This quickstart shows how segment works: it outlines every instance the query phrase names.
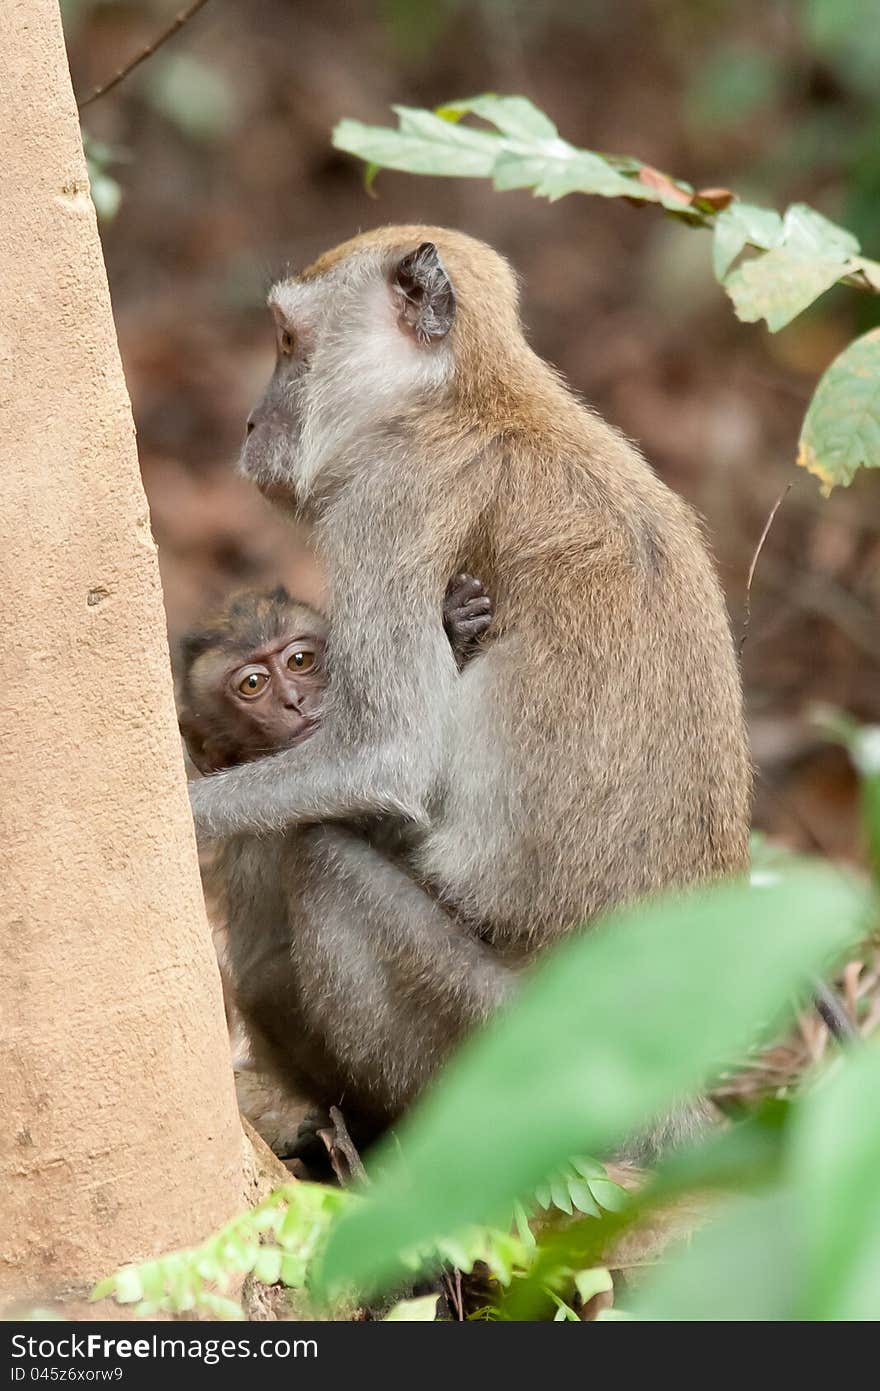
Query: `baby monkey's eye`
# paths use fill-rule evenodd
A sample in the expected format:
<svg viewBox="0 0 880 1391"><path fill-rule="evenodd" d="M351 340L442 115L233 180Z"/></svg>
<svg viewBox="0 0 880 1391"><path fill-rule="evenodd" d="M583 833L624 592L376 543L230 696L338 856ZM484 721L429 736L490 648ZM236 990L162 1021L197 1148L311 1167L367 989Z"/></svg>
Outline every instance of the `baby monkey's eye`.
<svg viewBox="0 0 880 1391"><path fill-rule="evenodd" d="M287 665L290 670L303 671L308 670L314 666L315 662L315 654L307 650L297 649L292 652L287 661Z"/></svg>
<svg viewBox="0 0 880 1391"><path fill-rule="evenodd" d="M264 673L254 672L250 672L241 679L237 688L242 695L249 696L254 696L260 694L265 688L268 683L268 676Z"/></svg>

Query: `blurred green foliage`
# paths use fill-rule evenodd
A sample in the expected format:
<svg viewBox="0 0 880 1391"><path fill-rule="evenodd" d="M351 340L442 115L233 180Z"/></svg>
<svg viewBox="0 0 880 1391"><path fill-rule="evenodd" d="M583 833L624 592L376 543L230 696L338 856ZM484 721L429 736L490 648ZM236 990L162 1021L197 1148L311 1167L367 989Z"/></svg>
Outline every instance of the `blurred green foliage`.
<svg viewBox="0 0 880 1391"><path fill-rule="evenodd" d="M873 1047L839 1064L797 1104L771 1105L668 1160L641 1194L627 1196L590 1161L578 1162L548 1182L546 1194L572 1220L543 1225L536 1240L517 1201L580 1144L606 1150L711 1079L726 1061L785 1020L813 972L827 967L865 934L872 902L866 888L836 870L790 858L766 864L753 883L728 884L631 908L559 948L534 972L512 1005L460 1053L399 1132L371 1157L372 1186L362 1195L298 1183L280 1191L199 1248L121 1271L97 1287L95 1298L110 1295L144 1313L202 1308L221 1316L239 1316L226 1287L237 1274L305 1289L332 1305L400 1285L445 1261L467 1272L480 1261L490 1274L491 1318L576 1317L577 1290L602 1288L608 1243L675 1198L695 1191L745 1195L679 1258L670 1260L630 1311L638 1318L859 1317L880 1295L880 1227L872 1169L880 1144L880 1113L863 1103L880 1078L880 1049ZM847 1212L831 1221L817 1209L839 1196Z"/></svg>

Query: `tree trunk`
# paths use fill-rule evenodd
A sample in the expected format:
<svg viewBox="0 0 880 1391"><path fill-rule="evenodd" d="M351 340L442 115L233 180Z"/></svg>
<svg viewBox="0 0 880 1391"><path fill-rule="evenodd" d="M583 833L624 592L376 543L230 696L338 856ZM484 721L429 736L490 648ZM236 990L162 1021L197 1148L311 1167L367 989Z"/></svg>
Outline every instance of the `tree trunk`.
<svg viewBox="0 0 880 1391"><path fill-rule="evenodd" d="M115 1267L204 1237L243 1204L242 1151L218 976L201 895L174 708L155 547L151 535L56 0L5 0L0 61L2 188L0 211L0 605L3 609L0 690L0 899L5 934L0 959L0 1291L6 1296L80 1288Z"/></svg>

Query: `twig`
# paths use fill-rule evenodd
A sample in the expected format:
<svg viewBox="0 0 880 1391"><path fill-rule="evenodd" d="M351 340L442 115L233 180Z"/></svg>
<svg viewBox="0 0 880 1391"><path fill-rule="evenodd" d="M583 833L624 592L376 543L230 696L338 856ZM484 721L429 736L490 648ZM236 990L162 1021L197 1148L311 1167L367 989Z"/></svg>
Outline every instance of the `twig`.
<svg viewBox="0 0 880 1391"><path fill-rule="evenodd" d="M779 508L791 489L792 485L790 482L776 500L768 516L751 561L747 579L744 608L742 632L739 645L739 652L741 656L748 634L751 616L751 589L757 563Z"/></svg>
<svg viewBox="0 0 880 1391"><path fill-rule="evenodd" d="M178 13L170 25L163 31L129 63L117 71L115 75L105 83L96 88L78 104L78 110L81 111L112 90L143 62L153 54L193 18L197 12L203 8L208 0L195 0L186 9Z"/></svg>
<svg viewBox="0 0 880 1391"><path fill-rule="evenodd" d="M325 1145L335 1174L342 1187L353 1178L366 1182L367 1176L362 1161L348 1131L341 1111L336 1106L331 1106L328 1110L333 1129L319 1129L318 1134ZM340 1162L340 1156L345 1161L346 1169Z"/></svg>
<svg viewBox="0 0 880 1391"><path fill-rule="evenodd" d="M855 1025L836 992L829 988L819 977L815 977L813 983L814 1001L816 1009L832 1036L839 1042L862 1041L862 1035Z"/></svg>

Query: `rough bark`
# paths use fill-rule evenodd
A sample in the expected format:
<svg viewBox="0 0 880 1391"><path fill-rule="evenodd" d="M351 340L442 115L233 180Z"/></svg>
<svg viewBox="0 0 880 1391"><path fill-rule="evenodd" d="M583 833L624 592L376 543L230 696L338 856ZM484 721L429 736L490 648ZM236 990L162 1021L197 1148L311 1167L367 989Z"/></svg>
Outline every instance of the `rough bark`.
<svg viewBox="0 0 880 1391"><path fill-rule="evenodd" d="M242 1149L216 965L204 913L174 710L156 554L138 471L132 419L121 368L56 0L5 0L0 58L0 396L0 611L0 910L4 932L0 962L0 1294L79 1287L119 1265L204 1237L243 1204Z"/></svg>

